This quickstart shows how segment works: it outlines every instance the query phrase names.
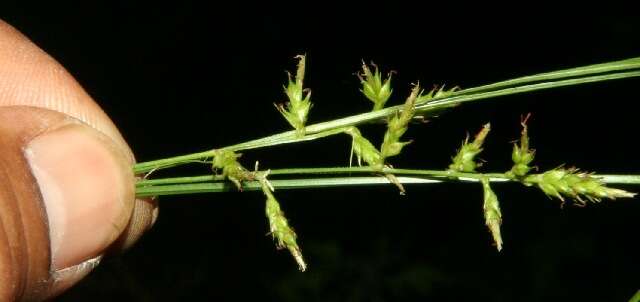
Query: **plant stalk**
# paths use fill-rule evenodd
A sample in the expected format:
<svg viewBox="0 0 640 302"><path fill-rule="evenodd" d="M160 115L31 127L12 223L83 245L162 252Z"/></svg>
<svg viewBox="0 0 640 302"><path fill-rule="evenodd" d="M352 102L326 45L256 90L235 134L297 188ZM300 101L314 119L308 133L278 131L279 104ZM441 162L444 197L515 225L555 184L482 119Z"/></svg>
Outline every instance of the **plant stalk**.
<svg viewBox="0 0 640 302"><path fill-rule="evenodd" d="M283 176L299 176L330 175L329 177L309 178L273 179L269 180L276 189L290 189L303 188L390 184L389 180L382 175L386 174L394 174L402 184L416 184L450 182L477 182L486 177L492 182L517 182L518 180L510 177L505 173L467 173L442 170L399 169L385 168L381 171L368 167L330 167L328 168L310 168L278 169L270 170L269 175L274 177ZM234 186L214 175L204 175L202 176L167 178L141 181L137 184L136 193L137 197L200 193L223 192L237 190ZM603 175L592 175L598 178L605 184L640 184L640 175ZM257 181L245 181L242 186L243 190L260 190L261 184ZM380 176L369 176L376 173Z"/></svg>
<svg viewBox="0 0 640 302"><path fill-rule="evenodd" d="M626 60L569 69L523 77L468 89L458 91L449 96L416 104L416 113L426 115L467 102L546 89L640 76L640 57ZM401 110L403 105L398 105L375 111L306 126L305 131L307 135L300 137L295 130L285 132L222 148L234 152L284 144L312 140L340 133L344 127L353 126L386 118ZM134 166L134 173L140 174L188 163L213 156L214 150L208 150L191 154L150 161L139 163Z"/></svg>

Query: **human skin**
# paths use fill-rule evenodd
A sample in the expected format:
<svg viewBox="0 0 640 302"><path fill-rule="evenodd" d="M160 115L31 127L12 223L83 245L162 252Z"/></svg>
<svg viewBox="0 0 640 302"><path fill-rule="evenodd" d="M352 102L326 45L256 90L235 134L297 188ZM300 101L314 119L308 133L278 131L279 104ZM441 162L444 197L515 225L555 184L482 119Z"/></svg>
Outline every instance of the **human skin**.
<svg viewBox="0 0 640 302"><path fill-rule="evenodd" d="M0 301L39 301L56 296L82 279L98 264L103 256L129 248L147 230L152 226L158 214L157 205L153 199L135 199L135 176L131 168L135 161L131 150L111 120L63 67L11 26L0 20Z"/></svg>

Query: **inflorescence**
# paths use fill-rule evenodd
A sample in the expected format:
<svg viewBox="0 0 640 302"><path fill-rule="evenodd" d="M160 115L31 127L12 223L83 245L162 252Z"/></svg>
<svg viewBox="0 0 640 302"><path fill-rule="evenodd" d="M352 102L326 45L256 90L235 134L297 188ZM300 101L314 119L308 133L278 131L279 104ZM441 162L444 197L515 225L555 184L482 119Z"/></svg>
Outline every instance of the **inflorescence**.
<svg viewBox="0 0 640 302"><path fill-rule="evenodd" d="M530 147L528 124L530 114L520 120L522 128L519 141L513 145L511 169L500 174L503 178L529 186L536 186L550 197L557 198L564 203L565 198L574 200L575 204L583 206L590 202L598 202L604 199L629 198L636 195L624 190L606 187L602 181L591 174L582 172L576 168L568 168L560 167L540 173L529 173L537 169L531 165L536 153ZM403 194L405 189L395 176L387 172L391 166L386 162L388 158L400 155L404 148L412 142L401 140L411 123L416 117L416 106L454 94L458 87L448 90L435 87L426 94L417 83L412 88L402 107L389 117L386 122L386 129L380 149L370 142L355 125L342 128L330 134L343 133L349 135L352 140L351 146L350 167L354 154L359 165L366 165L398 186ZM241 191L245 181L258 181L266 198L265 211L269 226L269 231L279 249L288 249L303 272L307 268L295 233L274 194L274 189L267 177L270 171L251 171L243 167L239 162L240 154L225 149L213 150L212 167L216 176L228 179ZM483 145L491 129L490 124L486 123L470 142L468 135L452 159L445 173L449 179L472 176L477 178L482 187L484 197L482 206L486 225L499 252L503 247L503 239L500 230L503 220L498 197L491 187L489 174L496 175L497 173L482 174L477 171L484 164L476 158L483 150ZM288 82L284 89L288 101L286 105L278 104L277 109L296 132L299 137L306 137L305 127L311 106L310 91L303 87L306 61L306 57L302 55L296 57L298 61L297 71L294 78L289 73ZM385 78L375 64L372 68L363 63L362 70L358 77L362 86L361 91L365 98L373 103L373 111L382 110L394 91L391 86L391 72Z"/></svg>

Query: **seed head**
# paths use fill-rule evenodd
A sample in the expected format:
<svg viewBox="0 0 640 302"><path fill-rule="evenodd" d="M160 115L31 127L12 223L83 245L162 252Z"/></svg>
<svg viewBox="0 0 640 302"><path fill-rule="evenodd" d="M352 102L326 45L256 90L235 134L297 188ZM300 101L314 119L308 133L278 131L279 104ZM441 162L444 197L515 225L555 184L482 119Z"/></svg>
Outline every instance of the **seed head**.
<svg viewBox="0 0 640 302"><path fill-rule="evenodd" d="M375 147L369 140L362 136L361 132L355 127L349 127L344 130L344 132L352 137L351 159L354 153L357 158L358 164L361 165L362 160L370 166L380 170L384 167L384 161L379 151Z"/></svg>
<svg viewBox="0 0 640 302"><path fill-rule="evenodd" d="M298 265L301 271L305 271L307 267L302 255L300 248L297 243L297 236L293 229L289 225L288 221L285 216L271 190L266 178L261 179L262 189L266 197L265 213L269 221L270 233L275 241L278 249L286 248L291 253Z"/></svg>
<svg viewBox="0 0 640 302"><path fill-rule="evenodd" d="M478 154L482 152L482 146L487 136L490 131L490 123L486 123L483 127L479 133L474 138L473 142L469 142L469 138L468 136L462 144L456 155L452 159L452 164L450 164L449 169L450 171L461 172L474 172L477 167L481 166L481 163L476 163L475 158Z"/></svg>
<svg viewBox="0 0 640 302"><path fill-rule="evenodd" d="M307 119L308 114L312 106L310 100L311 92L307 89L303 89L303 84L305 69L305 55L300 55L295 57L299 59L295 80L291 78L291 73L288 77L288 84L284 89L289 101L285 105L277 104L275 106L292 127L297 130L299 136L304 136L304 129Z"/></svg>
<svg viewBox="0 0 640 302"><path fill-rule="evenodd" d="M442 86L438 88L437 86L436 86L430 90L427 94L421 94L417 99L417 103L425 103L435 99L442 98L450 96L455 92L461 89L459 88L461 87L456 86L450 89L449 90L445 89L445 85Z"/></svg>
<svg viewBox="0 0 640 302"><path fill-rule="evenodd" d="M528 166L533 160L535 156L535 150L529 148L529 142L527 122L531 114L529 114L521 120L521 124L522 128L521 136L519 144L514 144L512 155L512 160L514 164L512 168L508 173L516 177L521 178L528 174L532 167Z"/></svg>
<svg viewBox="0 0 640 302"><path fill-rule="evenodd" d="M502 240L500 228L502 221L502 217L500 208L497 196L492 190L489 183L490 183L488 178L481 178L484 194L484 199L483 208L485 220L485 223L491 233L495 243L498 251L501 251L503 242Z"/></svg>
<svg viewBox="0 0 640 302"><path fill-rule="evenodd" d="M361 92L374 104L372 112L383 108L392 93L391 84L391 71L386 79L382 79L381 73L376 65L372 64L376 70L372 73L369 67L363 62L362 67L362 72L357 74L362 86Z"/></svg>
<svg viewBox="0 0 640 302"><path fill-rule="evenodd" d="M387 128L381 148L381 154L383 159L389 157L399 155L403 147L411 143L410 141L402 142L400 140L402 136L408 129L408 125L415 113L415 103L420 93L420 89L419 85L415 85L405 103L401 112L397 113L393 117L388 120Z"/></svg>
<svg viewBox="0 0 640 302"><path fill-rule="evenodd" d="M213 161L212 165L214 169L218 169L222 170L222 176L227 178L235 184L238 190L242 190L242 181L251 180L255 179L255 173L248 170L241 165L237 160L242 154L237 154L232 151L224 150L216 150L214 153Z"/></svg>
<svg viewBox="0 0 640 302"><path fill-rule="evenodd" d="M582 172L575 168L570 168L566 169L561 167L538 174L532 174L526 177L523 182L528 185L537 185L547 196L559 198L564 203L564 197L572 198L578 205L586 205L587 201L594 202L599 202L604 198L610 199L634 197L636 194L624 190L606 187L601 180L593 176L589 173Z"/></svg>

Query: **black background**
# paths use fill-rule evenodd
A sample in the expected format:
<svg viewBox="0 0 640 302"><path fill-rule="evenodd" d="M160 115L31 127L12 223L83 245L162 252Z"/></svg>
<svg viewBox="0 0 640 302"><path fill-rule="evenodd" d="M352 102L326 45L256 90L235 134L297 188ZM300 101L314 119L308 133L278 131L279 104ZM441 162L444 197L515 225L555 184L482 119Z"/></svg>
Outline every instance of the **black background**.
<svg viewBox="0 0 640 302"><path fill-rule="evenodd" d="M461 12L462 8L379 7L372 11L294 7L275 13L259 7L228 8L207 6L193 2L164 4L121 1L74 3L0 4L0 18L17 27L65 66L114 120L140 161L203 150L289 130L271 103L284 101L285 70L295 69L295 54L308 54L306 86L313 89L310 123L370 110L370 103L359 94L356 72L362 59L375 62L386 70L395 69L393 105L402 102L412 82L472 86L529 74L638 56L640 48L640 21L637 16L605 15L589 16L576 12L553 16L534 14ZM408 196L400 196L393 186L361 188L283 191L276 194L295 229L310 269L301 274L286 251L277 251L267 234L261 193L222 193L160 198L161 215L155 227L130 251L105 261L91 276L62 296L58 301L166 301L258 299L272 301L626 301L640 286L640 268L636 246L640 199L564 208L535 189L513 184L493 186L502 203L504 251L497 253L483 224L481 188L473 184L408 186ZM530 133L539 168L550 169L564 163L600 173L638 173L637 126L638 78L511 96L459 107L425 125L413 126L405 136L416 141L391 163L398 167L445 168L464 136L490 120L493 128L482 156L486 171L504 171L510 167L510 142L518 137L520 115L531 111ZM243 161L248 167L259 159L263 168L346 165L350 140L347 136L244 153ZM378 139L385 129L375 125L366 127L364 134Z"/></svg>

